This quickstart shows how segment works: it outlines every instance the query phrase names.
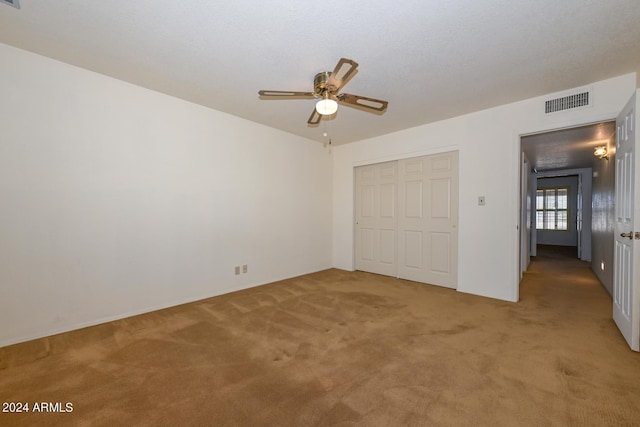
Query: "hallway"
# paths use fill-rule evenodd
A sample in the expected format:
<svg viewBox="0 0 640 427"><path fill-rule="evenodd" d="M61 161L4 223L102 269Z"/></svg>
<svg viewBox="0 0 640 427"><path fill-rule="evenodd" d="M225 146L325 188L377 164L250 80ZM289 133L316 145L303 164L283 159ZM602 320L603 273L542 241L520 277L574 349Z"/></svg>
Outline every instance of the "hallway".
<svg viewBox="0 0 640 427"><path fill-rule="evenodd" d="M612 313L612 299L593 272L588 262L580 261L577 257L577 251L575 247L569 247L545 245L538 245L536 257L532 257L531 263L528 269L524 274L520 287L520 302L528 306L543 308L552 310L536 313L540 315L547 315L553 317L554 322L562 322L564 328L573 321L588 329L594 328L601 331L615 330L615 334L610 338L615 341L619 340L626 345L623 338L619 333L611 317ZM582 322L594 322L597 324L588 326Z"/></svg>

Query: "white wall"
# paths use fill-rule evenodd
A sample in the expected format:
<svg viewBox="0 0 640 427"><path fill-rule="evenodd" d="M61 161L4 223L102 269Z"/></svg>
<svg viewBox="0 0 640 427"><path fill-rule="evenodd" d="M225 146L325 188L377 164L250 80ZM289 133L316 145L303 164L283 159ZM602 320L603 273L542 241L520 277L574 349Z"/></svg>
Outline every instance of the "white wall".
<svg viewBox="0 0 640 427"><path fill-rule="evenodd" d="M334 148L334 225L333 255L335 266L350 270L354 269L353 254L354 244L353 209L353 166L458 149L460 154L459 275L458 291L512 301L518 301L519 208L519 187L520 135L612 119L618 114L632 94L636 85L635 73L592 84L587 87L593 89L593 106L585 108L544 115L544 101L555 94L506 105ZM486 197L486 206L477 206L477 198L482 195Z"/></svg>
<svg viewBox="0 0 640 427"><path fill-rule="evenodd" d="M0 55L4 78L0 82L0 346L38 337L331 267L332 189L331 155L321 144L1 44ZM234 265L249 264L249 273L235 277Z"/></svg>

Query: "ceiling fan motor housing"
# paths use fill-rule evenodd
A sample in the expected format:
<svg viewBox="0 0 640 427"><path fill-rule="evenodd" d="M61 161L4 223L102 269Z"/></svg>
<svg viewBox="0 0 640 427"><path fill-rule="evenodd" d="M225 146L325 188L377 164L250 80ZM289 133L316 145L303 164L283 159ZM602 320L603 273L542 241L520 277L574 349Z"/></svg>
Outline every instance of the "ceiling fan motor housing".
<svg viewBox="0 0 640 427"><path fill-rule="evenodd" d="M314 78L314 92L321 96L327 90L331 91L327 86L327 82L331 74L332 73L328 71L324 71L317 74Z"/></svg>

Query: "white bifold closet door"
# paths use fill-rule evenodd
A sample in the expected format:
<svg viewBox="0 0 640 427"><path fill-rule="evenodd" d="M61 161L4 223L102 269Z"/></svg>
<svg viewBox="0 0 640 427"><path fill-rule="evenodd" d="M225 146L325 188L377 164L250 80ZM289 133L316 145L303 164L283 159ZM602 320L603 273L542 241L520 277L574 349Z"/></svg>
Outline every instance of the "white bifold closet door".
<svg viewBox="0 0 640 427"><path fill-rule="evenodd" d="M356 168L356 245L356 269L364 271L396 277L397 271L397 207L398 165L395 161Z"/></svg>
<svg viewBox="0 0 640 427"><path fill-rule="evenodd" d="M458 165L457 152L402 160L398 162L399 176L398 209L398 277L453 288L457 287L457 246L458 236L457 229L458 207Z"/></svg>
<svg viewBox="0 0 640 427"><path fill-rule="evenodd" d="M458 234L457 229L458 207L458 156L457 151L435 155L413 158L356 168L356 269L381 274L447 287L457 288L457 272Z"/></svg>

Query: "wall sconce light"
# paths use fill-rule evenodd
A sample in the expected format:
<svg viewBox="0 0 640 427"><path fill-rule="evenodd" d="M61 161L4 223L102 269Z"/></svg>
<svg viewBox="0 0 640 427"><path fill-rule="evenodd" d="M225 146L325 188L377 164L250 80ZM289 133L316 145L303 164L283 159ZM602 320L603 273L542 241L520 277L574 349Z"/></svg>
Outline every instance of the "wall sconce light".
<svg viewBox="0 0 640 427"><path fill-rule="evenodd" d="M599 146L594 149L594 156L595 156L601 159L605 159L608 160L608 152L606 146Z"/></svg>

